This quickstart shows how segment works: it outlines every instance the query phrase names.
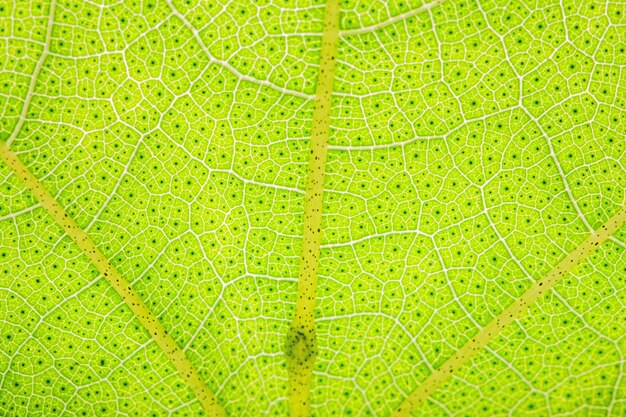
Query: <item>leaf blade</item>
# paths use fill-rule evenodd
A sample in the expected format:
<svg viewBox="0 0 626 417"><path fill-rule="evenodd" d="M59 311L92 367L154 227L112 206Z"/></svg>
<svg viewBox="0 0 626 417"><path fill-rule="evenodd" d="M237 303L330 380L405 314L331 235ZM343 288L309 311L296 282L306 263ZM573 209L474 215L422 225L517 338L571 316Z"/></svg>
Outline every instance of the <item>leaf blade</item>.
<svg viewBox="0 0 626 417"><path fill-rule="evenodd" d="M476 354L502 332L509 325L518 318L542 296L556 285L558 281L573 270L597 248L610 238L622 226L626 223L626 206L623 206L596 231L591 234L578 247L555 266L549 273L529 287L527 291L512 304L501 312L490 322L484 327L467 343L438 368L413 392L406 399L393 413L392 417L408 417L414 412L432 395L434 391Z"/></svg>
<svg viewBox="0 0 626 417"><path fill-rule="evenodd" d="M128 282L103 255L91 239L74 221L61 206L43 186L39 180L29 171L14 152L10 150L8 142L1 141L0 146L0 156L3 161L35 196L41 205L54 219L58 224L77 245L120 296L163 351L187 384L192 390L203 407L210 415L218 417L225 417L226 415L218 400L201 379L195 368L171 336Z"/></svg>

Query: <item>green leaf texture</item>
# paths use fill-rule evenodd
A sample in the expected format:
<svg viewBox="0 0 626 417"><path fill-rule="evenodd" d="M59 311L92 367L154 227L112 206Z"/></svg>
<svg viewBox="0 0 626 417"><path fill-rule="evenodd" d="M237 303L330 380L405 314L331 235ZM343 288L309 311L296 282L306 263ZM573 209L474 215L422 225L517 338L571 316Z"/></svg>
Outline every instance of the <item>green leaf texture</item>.
<svg viewBox="0 0 626 417"><path fill-rule="evenodd" d="M309 390L310 416L396 416L412 395L486 329L554 271L562 260L573 257L572 266L490 338L405 415L428 417L520 416L617 417L626 415L626 229L621 211L626 201L626 3L622 0L434 0L340 0L335 52L325 16L334 0L128 0L0 0L0 371L0 416L213 416L296 416L291 400L294 367L287 365L285 346L306 282L313 282L310 316L317 342ZM321 226L313 228L320 240L313 281L304 280L300 269L308 254L306 203L313 192L321 192ZM221 405L208 409L173 358L178 351ZM317 145L325 148L319 189L313 190L309 162ZM311 145L317 132L326 132L327 144ZM320 100L321 84L328 81L333 93ZM171 337L180 350L163 349L164 337ZM157 319L167 335L155 335L151 318ZM133 309L130 292L141 298L143 307ZM603 231L614 218L617 231Z"/></svg>

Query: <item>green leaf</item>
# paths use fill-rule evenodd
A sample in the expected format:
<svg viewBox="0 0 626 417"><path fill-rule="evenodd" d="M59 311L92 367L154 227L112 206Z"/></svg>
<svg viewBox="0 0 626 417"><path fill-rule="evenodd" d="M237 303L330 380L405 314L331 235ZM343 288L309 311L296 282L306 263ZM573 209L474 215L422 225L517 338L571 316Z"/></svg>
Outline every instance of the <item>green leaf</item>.
<svg viewBox="0 0 626 417"><path fill-rule="evenodd" d="M332 0L198 2L170 0L107 2L13 0L0 4L0 398L0 416L194 416L198 415L361 416L623 416L626 412L626 210L626 84L626 3L615 1L424 1Z"/></svg>

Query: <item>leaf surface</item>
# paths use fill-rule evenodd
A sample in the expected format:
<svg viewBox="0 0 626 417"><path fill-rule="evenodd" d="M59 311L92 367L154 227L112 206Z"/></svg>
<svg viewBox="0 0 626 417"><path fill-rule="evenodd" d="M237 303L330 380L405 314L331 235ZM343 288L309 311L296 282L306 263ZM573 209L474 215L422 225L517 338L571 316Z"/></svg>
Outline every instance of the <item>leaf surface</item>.
<svg viewBox="0 0 626 417"><path fill-rule="evenodd" d="M81 239L74 239L53 211L58 206L123 278L175 342L203 382L230 416L288 415L291 389L284 343L296 316L305 229L312 224L305 215L311 140L320 122L315 104L322 78L326 4L318 0L286 2L220 2L138 1L134 2L16 1L0 4L0 133L4 160L0 169L0 415L199 415L203 409L193 390L121 292L113 289ZM310 389L311 415L391 416L431 376L503 312L619 213L625 202L626 66L626 2L410 1L340 1L339 32L327 115L328 147L323 172L319 258L313 304L317 349ZM509 416L623 415L626 411L625 229L621 227L518 318L503 328L412 411L415 416ZM6 155L15 155L35 180L24 182ZM51 206L36 192L37 186L49 193Z"/></svg>

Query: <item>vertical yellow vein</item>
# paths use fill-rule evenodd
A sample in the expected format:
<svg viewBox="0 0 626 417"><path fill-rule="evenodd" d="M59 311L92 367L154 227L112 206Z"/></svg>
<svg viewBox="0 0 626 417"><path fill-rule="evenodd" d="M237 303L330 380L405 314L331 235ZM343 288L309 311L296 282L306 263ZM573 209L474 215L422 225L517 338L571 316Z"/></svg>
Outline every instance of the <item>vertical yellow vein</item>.
<svg viewBox="0 0 626 417"><path fill-rule="evenodd" d="M221 417L227 416L214 395L203 382L198 373L184 353L143 301L139 295L104 256L84 230L79 227L63 208L19 159L5 141L0 141L0 157L14 173L34 195L41 205L45 209L80 248L98 270L120 295L141 323L150 333L152 337L171 361L186 383L192 390L203 407L210 416Z"/></svg>
<svg viewBox="0 0 626 417"><path fill-rule="evenodd" d="M390 416L395 417L408 417L434 393L438 387L492 340L500 334L504 328L518 318L543 295L549 290L563 277L569 273L602 244L626 222L626 207L623 207L596 231L589 236L547 274L537 281L522 295L484 327L470 340L436 370L413 392L404 401Z"/></svg>
<svg viewBox="0 0 626 417"><path fill-rule="evenodd" d="M292 417L305 417L310 415L310 394L313 369L317 354L317 343L315 331L314 314L316 298L317 277L320 249L323 187L330 126L333 85L339 34L339 0L327 0L320 63L318 76L314 112L304 209L304 220L303 243L297 290L297 296L294 319L286 337L285 352L289 378L289 408Z"/></svg>

